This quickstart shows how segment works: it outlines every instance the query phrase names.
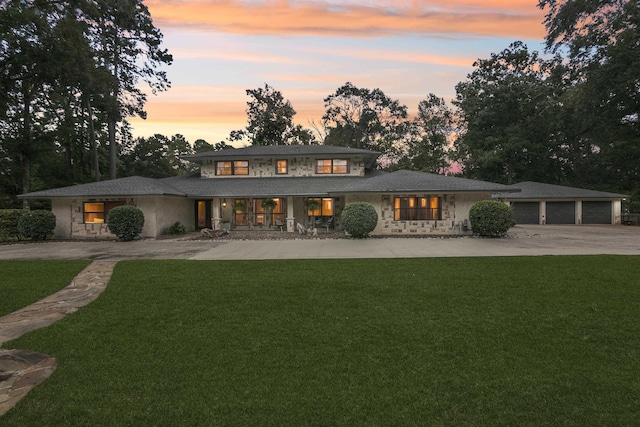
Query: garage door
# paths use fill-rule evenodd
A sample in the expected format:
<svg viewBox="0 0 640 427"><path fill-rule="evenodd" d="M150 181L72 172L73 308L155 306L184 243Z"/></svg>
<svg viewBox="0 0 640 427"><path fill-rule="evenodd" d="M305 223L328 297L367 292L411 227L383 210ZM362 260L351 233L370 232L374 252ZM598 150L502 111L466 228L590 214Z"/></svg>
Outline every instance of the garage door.
<svg viewBox="0 0 640 427"><path fill-rule="evenodd" d="M611 224L611 213L612 209L610 201L590 201L582 203L582 222L585 224Z"/></svg>
<svg viewBox="0 0 640 427"><path fill-rule="evenodd" d="M539 202L513 202L511 206L512 206L512 217L516 224L539 224Z"/></svg>
<svg viewBox="0 0 640 427"><path fill-rule="evenodd" d="M575 224L575 202L546 202L546 224Z"/></svg>

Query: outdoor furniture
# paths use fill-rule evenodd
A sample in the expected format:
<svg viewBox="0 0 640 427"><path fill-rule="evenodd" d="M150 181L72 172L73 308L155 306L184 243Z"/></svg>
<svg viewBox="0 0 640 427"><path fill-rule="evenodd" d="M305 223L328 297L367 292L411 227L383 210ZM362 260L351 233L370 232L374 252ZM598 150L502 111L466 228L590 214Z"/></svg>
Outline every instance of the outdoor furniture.
<svg viewBox="0 0 640 427"><path fill-rule="evenodd" d="M316 227L319 227L326 228L326 232L328 233L330 228L332 228L333 224L333 217L324 218L324 216L321 220L317 221L316 222Z"/></svg>
<svg viewBox="0 0 640 427"><path fill-rule="evenodd" d="M284 224L280 219L276 219L275 222L275 226L279 228L282 233L284 230L285 225Z"/></svg>

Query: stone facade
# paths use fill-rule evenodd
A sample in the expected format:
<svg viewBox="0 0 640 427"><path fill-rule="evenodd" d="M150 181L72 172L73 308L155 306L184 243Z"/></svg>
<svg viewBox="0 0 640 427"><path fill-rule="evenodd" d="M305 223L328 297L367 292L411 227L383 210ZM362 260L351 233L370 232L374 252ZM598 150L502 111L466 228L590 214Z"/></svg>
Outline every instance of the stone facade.
<svg viewBox="0 0 640 427"><path fill-rule="evenodd" d="M261 158L249 159L249 175L230 175L220 176L216 175L216 160L210 159L205 161L201 166L201 178L227 178L250 177L254 178L271 177L299 177L322 176L336 176L331 174L316 174L316 161L319 158L303 157L297 158L288 158L288 174L277 174L276 169L277 161L286 159L270 158ZM343 157L349 161L349 174L341 174L338 176L364 176L365 172L364 162L363 158L349 158Z"/></svg>

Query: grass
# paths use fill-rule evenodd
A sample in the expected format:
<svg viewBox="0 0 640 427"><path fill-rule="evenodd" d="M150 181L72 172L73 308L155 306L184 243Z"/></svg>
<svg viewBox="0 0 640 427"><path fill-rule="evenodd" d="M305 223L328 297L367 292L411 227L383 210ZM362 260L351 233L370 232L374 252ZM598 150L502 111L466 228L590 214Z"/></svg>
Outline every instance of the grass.
<svg viewBox="0 0 640 427"><path fill-rule="evenodd" d="M60 290L70 284L73 278L89 264L90 260L51 260L44 261L20 260L16 261L0 260L0 317L24 307Z"/></svg>
<svg viewBox="0 0 640 427"><path fill-rule="evenodd" d="M538 425L635 425L640 415L640 257L610 256L433 259L209 262L187 261L128 261L118 263L108 289L95 302L50 327L26 335L4 347L32 349L54 355L59 362L56 372L1 419L3 425Z"/></svg>

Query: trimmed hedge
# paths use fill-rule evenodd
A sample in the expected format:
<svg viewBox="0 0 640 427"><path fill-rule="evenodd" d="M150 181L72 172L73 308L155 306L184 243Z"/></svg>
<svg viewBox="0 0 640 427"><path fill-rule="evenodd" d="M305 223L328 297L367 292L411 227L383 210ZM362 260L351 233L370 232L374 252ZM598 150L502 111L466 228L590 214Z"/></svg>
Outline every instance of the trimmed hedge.
<svg viewBox="0 0 640 427"><path fill-rule="evenodd" d="M54 231L56 224L56 218L52 211L44 210L33 210L31 211L25 211L20 217L18 221L18 230L22 236L38 241L47 239Z"/></svg>
<svg viewBox="0 0 640 427"><path fill-rule="evenodd" d="M470 210L469 217L473 233L485 237L501 237L506 235L508 229L513 225L512 216L512 208L502 202L494 200L486 200L477 203L472 206Z"/></svg>
<svg viewBox="0 0 640 427"><path fill-rule="evenodd" d="M142 231L144 224L144 216L141 210L135 206L127 205L112 208L109 212L107 220L107 224L110 231L123 241L130 241L136 239Z"/></svg>
<svg viewBox="0 0 640 427"><path fill-rule="evenodd" d="M375 228L378 221L378 216L376 210L371 204L364 202L355 202L346 205L341 214L341 223L344 230L353 237L358 238L366 238Z"/></svg>
<svg viewBox="0 0 640 427"><path fill-rule="evenodd" d="M22 237L18 227L19 220L25 211L21 209L0 209L0 240L18 240Z"/></svg>

